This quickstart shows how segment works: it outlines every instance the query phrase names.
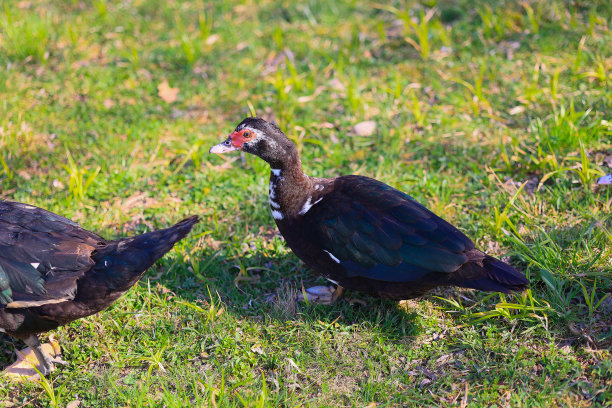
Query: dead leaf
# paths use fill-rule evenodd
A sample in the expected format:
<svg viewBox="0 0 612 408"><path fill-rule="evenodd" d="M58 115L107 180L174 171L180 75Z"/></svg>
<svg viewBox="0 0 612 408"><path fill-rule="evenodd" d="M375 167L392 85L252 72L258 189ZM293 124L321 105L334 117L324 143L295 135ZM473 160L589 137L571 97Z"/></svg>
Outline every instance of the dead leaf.
<svg viewBox="0 0 612 408"><path fill-rule="evenodd" d="M508 111L510 115L515 115L521 113L525 111L525 107L520 105L518 106L514 107Z"/></svg>
<svg viewBox="0 0 612 408"><path fill-rule="evenodd" d="M419 386L422 387L426 385L431 383L432 381L429 379L426 378L424 379L420 382Z"/></svg>
<svg viewBox="0 0 612 408"><path fill-rule="evenodd" d="M65 188L64 184L60 181L56 179L54 179L52 183L53 187L59 189L63 189Z"/></svg>
<svg viewBox="0 0 612 408"><path fill-rule="evenodd" d="M220 38L221 37L217 34L213 34L208 37L205 42L206 42L207 45L211 45L218 41Z"/></svg>
<svg viewBox="0 0 612 408"><path fill-rule="evenodd" d="M375 133L376 127L376 122L372 121L363 121L365 122L361 122L354 126L353 131L359 136L370 136Z"/></svg>
<svg viewBox="0 0 612 408"><path fill-rule="evenodd" d="M111 99L107 99L103 101L103 106L108 109L112 108L115 104L115 102Z"/></svg>
<svg viewBox="0 0 612 408"><path fill-rule="evenodd" d="M337 78L332 78L334 79L330 80L329 85L331 89L339 91L344 91L345 89L345 85Z"/></svg>
<svg viewBox="0 0 612 408"><path fill-rule="evenodd" d="M434 363L435 366L443 365L447 363L447 362L453 358L452 354L445 354L438 358Z"/></svg>
<svg viewBox="0 0 612 408"><path fill-rule="evenodd" d="M295 362L290 358L285 359L288 361L290 365L296 369L300 374L302 373L300 369Z"/></svg>
<svg viewBox="0 0 612 408"><path fill-rule="evenodd" d="M465 408L467 406L468 400L468 396L469 386L467 382L465 384L464 394L460 405L461 408Z"/></svg>
<svg viewBox="0 0 612 408"><path fill-rule="evenodd" d="M66 408L77 408L81 406L81 401L79 400L75 400L66 405Z"/></svg>
<svg viewBox="0 0 612 408"><path fill-rule="evenodd" d="M300 103L304 103L309 102L313 100L321 93L326 89L324 87L320 86L321 87L317 87L314 93L310 95L298 97L298 102Z"/></svg>
<svg viewBox="0 0 612 408"><path fill-rule="evenodd" d="M158 85L158 94L161 99L168 103L171 103L177 100L177 97L179 92L179 88L171 88L168 83L165 79L161 84Z"/></svg>

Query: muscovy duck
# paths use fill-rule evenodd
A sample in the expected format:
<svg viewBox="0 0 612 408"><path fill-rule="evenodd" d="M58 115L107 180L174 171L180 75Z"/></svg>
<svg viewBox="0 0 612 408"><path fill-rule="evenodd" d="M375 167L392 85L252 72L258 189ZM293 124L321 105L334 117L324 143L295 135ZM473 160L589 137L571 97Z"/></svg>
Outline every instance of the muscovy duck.
<svg viewBox="0 0 612 408"><path fill-rule="evenodd" d="M437 216L408 195L377 180L362 176L350 175L327 179L310 177L304 174L296 146L276 125L259 118L251 117L243 120L225 141L211 148L210 153L224 153L238 150L253 154L266 161L271 167L269 191L269 205L279 230L294 253L315 271L339 286L331 297L334 301L346 288L364 291L376 296L400 300L419 296L438 286L455 286L506 293L525 290L529 282L524 275L509 265L476 249L474 243L454 226Z"/></svg>
<svg viewBox="0 0 612 408"><path fill-rule="evenodd" d="M82 228L75 222L40 208L20 203L0 200L0 331L21 339L32 349L40 364L39 371L44 375L50 373L56 363L64 362L53 358L43 352L37 334L51 330L77 319L97 313L109 306L138 281L145 271L173 247L175 243L184 238L198 221L197 215L187 218L170 228L146 233L138 236L109 241Z"/></svg>

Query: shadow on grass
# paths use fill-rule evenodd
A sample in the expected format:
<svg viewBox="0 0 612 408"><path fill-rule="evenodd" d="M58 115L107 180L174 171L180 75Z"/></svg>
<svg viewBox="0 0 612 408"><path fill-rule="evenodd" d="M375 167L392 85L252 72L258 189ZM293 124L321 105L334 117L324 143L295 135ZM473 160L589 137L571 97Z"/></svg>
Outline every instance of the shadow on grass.
<svg viewBox="0 0 612 408"><path fill-rule="evenodd" d="M174 272L160 276L159 282L182 298L189 300L219 298L228 310L237 316L261 322L272 320L279 322L290 320L300 320L306 324L354 326L363 325L378 332L391 342L406 341L419 333L421 329L417 321L417 315L400 306L399 302L377 298L354 291L347 291L344 297L331 305L325 305L300 301L279 300L279 296L290 287L296 299L302 288L323 285L332 285L327 280L315 274L292 254L288 252L281 256L268 257L260 252L229 258L214 255L209 248L198 255L203 259L210 259L207 266L195 276L189 274L191 268L174 268Z"/></svg>
<svg viewBox="0 0 612 408"><path fill-rule="evenodd" d="M18 339L3 333L0 333L0 369L2 369L15 361L16 357L15 350L20 350L26 347L26 346L22 341Z"/></svg>

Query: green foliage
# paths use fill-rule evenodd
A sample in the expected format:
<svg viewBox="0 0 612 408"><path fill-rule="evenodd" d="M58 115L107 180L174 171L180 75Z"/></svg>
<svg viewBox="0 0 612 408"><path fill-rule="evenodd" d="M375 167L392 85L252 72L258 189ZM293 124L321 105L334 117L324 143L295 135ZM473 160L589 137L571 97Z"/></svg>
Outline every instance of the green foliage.
<svg viewBox="0 0 612 408"><path fill-rule="evenodd" d="M53 33L52 23L48 17L39 15L35 13L23 13L9 7L9 3L4 3L4 11L0 16L0 29L2 33L1 51L4 56L16 62L31 59L37 62L43 63L47 61L48 57L49 46Z"/></svg>
<svg viewBox="0 0 612 408"><path fill-rule="evenodd" d="M610 171L600 163L612 152L609 26L612 15L608 2L567 2L563 1L487 2L397 1L381 4L351 1L109 1L44 0L2 3L0 22L0 197L35 204L66 216L110 239L167 226L190 214L199 214L203 222L109 310L53 331L69 364L39 383L17 385L0 378L0 401L11 406L65 406L78 399L84 406L406 406L603 406L612 398L611 379L612 189L593 186L597 176ZM345 300L330 306L291 301L302 288L329 283L311 274L278 237L267 203L268 166L250 155L211 156L207 149L225 138L244 116L257 114L274 119L299 146L307 173L321 178L350 173L372 176L405 191L466 232L483 251L507 259L533 281L528 292L511 296L445 288L419 299L399 304L349 292ZM7 365L23 344L2 334L0 364ZM367 119L377 123L371 136L355 135L354 126ZM166 81L175 101L161 99L159 85Z"/></svg>

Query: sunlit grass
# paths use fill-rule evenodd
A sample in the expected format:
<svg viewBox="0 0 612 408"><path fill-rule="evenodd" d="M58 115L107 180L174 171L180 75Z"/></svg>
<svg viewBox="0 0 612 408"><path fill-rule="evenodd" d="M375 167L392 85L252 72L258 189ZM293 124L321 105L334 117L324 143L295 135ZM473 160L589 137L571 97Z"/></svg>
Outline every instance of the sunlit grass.
<svg viewBox="0 0 612 408"><path fill-rule="evenodd" d="M1 379L0 400L9 405L64 406L78 399L85 406L337 406L600 406L612 398L610 379L612 245L611 189L594 187L596 178L611 171L601 163L612 151L609 27L612 11L607 3L527 2L300 2L97 1L90 4L67 0L6 3L0 14L0 197L34 204L67 216L110 239L169 225L187 214L200 214L203 222L109 310L54 331L70 367L62 367L41 383L16 385ZM515 265L533 281L530 290L520 295L485 294L468 290L440 289L427 297L398 304L349 292L348 300L329 306L306 304L291 306L288 299L304 287L327 282L316 277L287 249L267 208L268 166L252 156L208 156L208 147L222 140L244 116L256 113L277 122L298 145L307 172L320 178L352 173L372 176L407 192L465 231L482 249ZM12 361L20 342L1 336L2 364ZM354 126L368 119L377 124L371 136L356 135ZM162 83L178 90L174 102L166 102L158 92Z"/></svg>

